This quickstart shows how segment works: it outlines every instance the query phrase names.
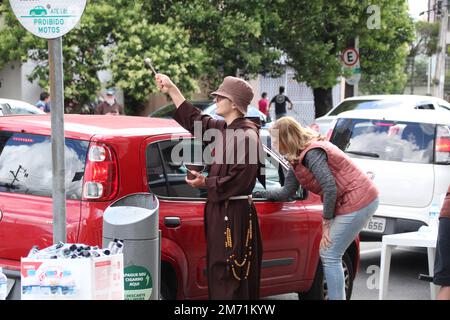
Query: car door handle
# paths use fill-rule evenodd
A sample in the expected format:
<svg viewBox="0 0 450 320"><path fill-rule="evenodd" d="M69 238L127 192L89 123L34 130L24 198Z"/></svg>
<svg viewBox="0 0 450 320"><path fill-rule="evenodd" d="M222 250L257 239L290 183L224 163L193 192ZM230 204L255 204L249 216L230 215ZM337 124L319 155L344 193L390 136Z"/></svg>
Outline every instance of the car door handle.
<svg viewBox="0 0 450 320"><path fill-rule="evenodd" d="M175 228L181 225L181 219L178 217L165 217L164 220L164 225L169 228Z"/></svg>

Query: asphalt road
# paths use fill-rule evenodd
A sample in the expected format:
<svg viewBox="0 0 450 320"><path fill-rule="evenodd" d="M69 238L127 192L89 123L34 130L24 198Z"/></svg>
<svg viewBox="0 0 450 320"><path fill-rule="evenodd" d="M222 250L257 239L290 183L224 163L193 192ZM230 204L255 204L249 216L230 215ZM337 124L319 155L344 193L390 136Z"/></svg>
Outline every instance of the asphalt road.
<svg viewBox="0 0 450 320"><path fill-rule="evenodd" d="M392 252L391 263L391 267L389 281L389 288L387 296L388 300L430 300L430 287L428 282L422 281L417 279L419 274L428 274L428 266L426 249L414 249L403 247L398 247ZM352 300L378 300L379 273L381 246L381 242L361 242L361 261L359 270L355 280L353 289ZM293 293L268 297L267 300L298 300L297 294Z"/></svg>

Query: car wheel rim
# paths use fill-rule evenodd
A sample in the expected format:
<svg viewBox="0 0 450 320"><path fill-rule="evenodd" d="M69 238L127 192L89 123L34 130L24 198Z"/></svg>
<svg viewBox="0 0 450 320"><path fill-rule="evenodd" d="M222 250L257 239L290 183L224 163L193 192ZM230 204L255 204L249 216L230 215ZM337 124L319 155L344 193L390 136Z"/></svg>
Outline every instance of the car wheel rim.
<svg viewBox="0 0 450 320"><path fill-rule="evenodd" d="M343 262L342 265L343 265L344 277L345 291L346 297L347 297L350 284L350 275L349 270L345 262ZM323 286L324 290L323 291L323 296L324 300L328 300L328 292L327 283L324 275L323 282Z"/></svg>

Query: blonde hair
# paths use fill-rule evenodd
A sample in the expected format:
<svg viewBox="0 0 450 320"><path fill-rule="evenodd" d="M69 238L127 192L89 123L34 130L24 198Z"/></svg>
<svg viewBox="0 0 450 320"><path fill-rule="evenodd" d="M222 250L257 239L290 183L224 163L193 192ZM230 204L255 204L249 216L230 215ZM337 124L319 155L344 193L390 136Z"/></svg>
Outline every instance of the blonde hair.
<svg viewBox="0 0 450 320"><path fill-rule="evenodd" d="M299 158L300 153L314 141L322 141L326 139L311 128L303 127L292 117L283 117L278 120L275 123L270 129L271 135L278 135L278 142L285 148L287 160L291 162L296 162Z"/></svg>

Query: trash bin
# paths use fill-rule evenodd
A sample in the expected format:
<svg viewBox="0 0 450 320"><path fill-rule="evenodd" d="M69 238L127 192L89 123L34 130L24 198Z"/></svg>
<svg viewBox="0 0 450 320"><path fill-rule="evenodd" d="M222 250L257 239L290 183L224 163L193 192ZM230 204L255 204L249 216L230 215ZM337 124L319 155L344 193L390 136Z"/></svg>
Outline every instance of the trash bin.
<svg viewBox="0 0 450 320"><path fill-rule="evenodd" d="M160 247L159 224L159 201L153 194L147 193L135 193L122 198L116 201L105 210L103 220L103 247L107 247L110 241L116 239L120 239L124 241L123 251L124 259L124 278L125 300L159 300L160 286Z"/></svg>

